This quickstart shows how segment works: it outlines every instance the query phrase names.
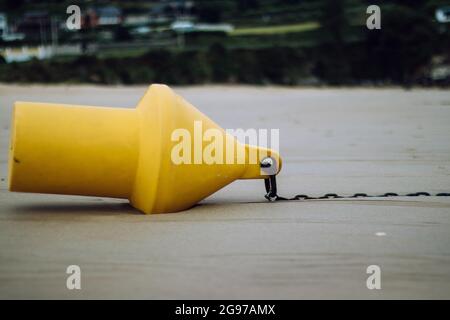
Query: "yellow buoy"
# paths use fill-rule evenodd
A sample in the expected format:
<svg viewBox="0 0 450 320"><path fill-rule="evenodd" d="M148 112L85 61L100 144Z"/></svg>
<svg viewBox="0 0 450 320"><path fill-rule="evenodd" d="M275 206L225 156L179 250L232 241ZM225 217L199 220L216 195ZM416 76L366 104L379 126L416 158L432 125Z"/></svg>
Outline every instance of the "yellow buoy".
<svg viewBox="0 0 450 320"><path fill-rule="evenodd" d="M16 102L13 110L11 140L9 160L9 189L12 191L128 198L133 206L145 213L175 212L186 209L237 179L267 179L268 175L261 167L261 162L268 157L273 161L272 174L279 173L281 160L277 152L263 148L241 144L211 120L164 85L152 85L134 109L23 102ZM203 154L212 144L218 148L211 152L214 161L203 159ZM208 139L198 139L198 126L205 132L214 132ZM227 143L217 144L218 140L232 142L233 153ZM257 155L255 161L249 161L252 152ZM194 141L187 141L190 136Z"/></svg>

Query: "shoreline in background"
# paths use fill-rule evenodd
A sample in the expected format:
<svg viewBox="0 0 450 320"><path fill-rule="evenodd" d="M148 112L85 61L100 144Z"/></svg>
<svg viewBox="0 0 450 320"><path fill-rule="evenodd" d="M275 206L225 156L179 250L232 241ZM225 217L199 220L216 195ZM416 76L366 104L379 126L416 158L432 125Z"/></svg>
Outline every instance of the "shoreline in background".
<svg viewBox="0 0 450 320"><path fill-rule="evenodd" d="M409 87L398 85L314 85L296 85L256 84L210 83L206 83L204 84L180 85L166 84L172 88L188 89L203 88L215 88L244 89L269 89L292 90L297 90L301 89L308 90L395 90L412 91L419 90L428 91L432 90L441 91L449 91L449 86L426 86L416 85ZM32 88L36 87L47 88L55 87L59 88L63 87L72 88L110 88L121 89L146 88L152 84L165 84L167 83L156 82L145 84L107 84L85 83L28 83L12 82L10 83L0 82L0 89L15 88Z"/></svg>

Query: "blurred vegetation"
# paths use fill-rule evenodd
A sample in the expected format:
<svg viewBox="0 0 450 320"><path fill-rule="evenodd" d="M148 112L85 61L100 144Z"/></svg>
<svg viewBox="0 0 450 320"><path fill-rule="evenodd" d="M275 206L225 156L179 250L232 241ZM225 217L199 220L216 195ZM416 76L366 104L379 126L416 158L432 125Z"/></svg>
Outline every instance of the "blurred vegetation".
<svg viewBox="0 0 450 320"><path fill-rule="evenodd" d="M0 58L0 82L47 82L52 83L69 82L73 83L84 82L104 84L140 84L156 82L174 84L230 83L297 85L321 85L394 84L408 86L412 85L449 84L448 79L438 84L428 78L435 58L450 64L450 41L448 25L435 22L434 14L436 7L445 5L446 1L434 0L403 0L395 1L381 0L377 3L381 8L381 30L368 30L365 25L367 17L366 8L373 2L364 0L327 0L313 1L291 0L200 0L196 2L195 13L201 22L232 22L237 28L229 34L221 33L189 33L182 35L184 45L148 50L137 48L104 50L95 55L88 54L78 57L65 57L48 60L6 64ZM115 40L126 41L131 40L127 29L117 28L114 33ZM20 10L22 1L1 0L0 7L8 6L13 10ZM143 1L122 1L120 6L127 7ZM54 1L55 7L67 3Z"/></svg>
<svg viewBox="0 0 450 320"><path fill-rule="evenodd" d="M231 32L231 36L255 35L283 34L290 33L302 32L317 29L320 25L316 22L303 22L305 23L300 23L287 25L265 26L260 27L256 27L240 28Z"/></svg>

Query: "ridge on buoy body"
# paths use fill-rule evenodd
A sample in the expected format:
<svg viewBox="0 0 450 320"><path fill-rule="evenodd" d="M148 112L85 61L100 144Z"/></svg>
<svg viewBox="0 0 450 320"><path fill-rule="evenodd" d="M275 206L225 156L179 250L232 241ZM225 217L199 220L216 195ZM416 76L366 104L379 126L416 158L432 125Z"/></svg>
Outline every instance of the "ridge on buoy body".
<svg viewBox="0 0 450 320"><path fill-rule="evenodd" d="M260 165L263 158L270 157L274 163L271 174L277 174L281 167L281 160L277 152L269 149L242 144L197 109L176 94L167 85L150 85L135 109L24 102L16 102L13 110L10 152L9 157L9 187L11 191L124 198L129 200L132 206L145 213L175 212L190 208L196 203L237 179L264 179L268 177ZM251 152L258 154L255 163L241 160L237 151L223 163L205 163L196 159L191 163L173 161L173 156L180 141L174 131L194 136L198 123L205 130L211 129L222 136L223 141L232 141L237 148L241 147L247 160ZM193 145L187 144L189 153L195 158L198 153ZM201 151L210 143L202 140ZM187 154L181 154L182 159L188 159Z"/></svg>

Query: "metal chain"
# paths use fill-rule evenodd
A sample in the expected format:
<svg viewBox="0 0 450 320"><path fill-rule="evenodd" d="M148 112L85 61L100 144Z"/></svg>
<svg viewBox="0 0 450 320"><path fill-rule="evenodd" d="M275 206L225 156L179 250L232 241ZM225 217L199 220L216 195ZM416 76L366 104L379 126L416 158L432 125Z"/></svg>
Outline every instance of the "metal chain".
<svg viewBox="0 0 450 320"><path fill-rule="evenodd" d="M404 194L400 194L392 192L388 192L383 194L377 195L371 195L364 193L356 193L352 195L346 196L339 195L335 193L328 193L321 196L316 196L316 197L303 194L298 194L291 198L280 197L277 193L277 191L275 175L270 175L265 181L266 193L265 198L271 201L280 201L303 200L333 199L346 199L363 198L386 197L409 197L428 196L449 197L450 193L440 193L432 194L428 192L417 192Z"/></svg>

